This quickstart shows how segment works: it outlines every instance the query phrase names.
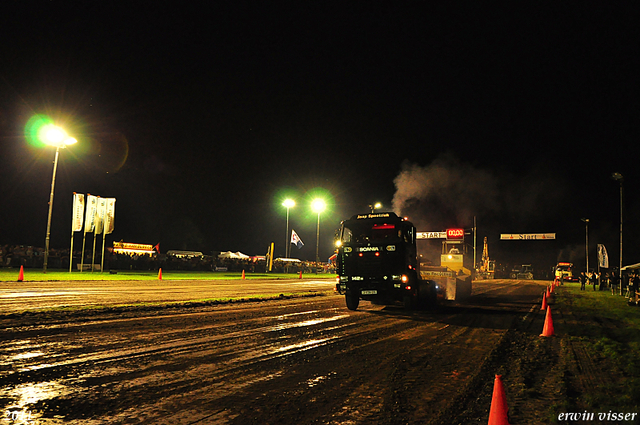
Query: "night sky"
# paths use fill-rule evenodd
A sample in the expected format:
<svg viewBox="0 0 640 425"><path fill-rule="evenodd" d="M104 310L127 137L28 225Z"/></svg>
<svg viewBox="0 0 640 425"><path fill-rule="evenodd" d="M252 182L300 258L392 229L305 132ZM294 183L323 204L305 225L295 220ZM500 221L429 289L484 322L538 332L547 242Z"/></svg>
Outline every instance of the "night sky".
<svg viewBox="0 0 640 425"><path fill-rule="evenodd" d="M331 206L320 217L320 258L331 256L333 235L341 220L365 211L376 200L415 222L421 231L439 231L451 227L471 227L477 218L479 245L488 236L490 255L500 262L554 262L560 258L584 266L585 217L590 218L589 237L593 265L596 243L606 244L613 265L619 262L619 184L610 177L614 171L624 175L625 264L640 262L638 196L640 184L639 113L639 9L632 3L548 3L435 6L421 2L280 2L271 3L212 2L193 7L189 2L131 2L125 7L102 2L32 1L0 5L0 192L0 244L44 245L54 148L34 148L26 142L24 127L33 113L47 114L79 141L61 153L55 192L51 241L52 248L69 247L73 191L116 198L115 231L106 240L154 244L164 250L236 251L262 256L273 241L278 255L285 255L285 195L297 200L289 221L306 245L300 250L292 246L292 257L314 259L317 215L308 208L314 196L324 196ZM556 242L499 242L499 234L556 232Z"/></svg>

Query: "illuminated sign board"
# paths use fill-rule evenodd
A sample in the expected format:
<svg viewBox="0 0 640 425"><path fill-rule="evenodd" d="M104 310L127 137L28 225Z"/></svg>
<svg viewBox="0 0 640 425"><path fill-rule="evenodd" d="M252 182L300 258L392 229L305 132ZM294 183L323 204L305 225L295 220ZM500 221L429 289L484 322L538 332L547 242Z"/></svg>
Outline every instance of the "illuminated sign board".
<svg viewBox="0 0 640 425"><path fill-rule="evenodd" d="M500 237L501 240L552 240L556 239L556 233L537 233L535 234L501 234Z"/></svg>
<svg viewBox="0 0 640 425"><path fill-rule="evenodd" d="M147 244L130 243L122 242L118 242L114 241L113 243L113 247L117 249L140 250L145 251L149 251L153 250L153 245Z"/></svg>
<svg viewBox="0 0 640 425"><path fill-rule="evenodd" d="M358 215L357 214L357 219L365 219L378 218L382 218L393 217L389 214L391 213L375 213L377 214Z"/></svg>
<svg viewBox="0 0 640 425"><path fill-rule="evenodd" d="M447 229L446 234L447 239L452 240L457 240L464 239L464 229Z"/></svg>

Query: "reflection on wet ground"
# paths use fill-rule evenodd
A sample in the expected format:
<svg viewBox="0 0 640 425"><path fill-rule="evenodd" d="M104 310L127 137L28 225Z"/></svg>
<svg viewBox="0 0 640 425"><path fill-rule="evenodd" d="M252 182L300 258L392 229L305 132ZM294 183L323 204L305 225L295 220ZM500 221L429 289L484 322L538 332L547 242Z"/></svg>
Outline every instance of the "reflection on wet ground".
<svg viewBox="0 0 640 425"><path fill-rule="evenodd" d="M13 423L89 423L240 423L243 416L269 418L274 401L288 406L290 397L308 397L308 404L324 399L334 411L325 414L336 423L354 423L370 412L380 412L382 397L385 375L384 366L393 370L396 357L411 364L420 364L420 354L408 354L405 347L419 347L418 353L427 353L436 342L450 348L442 363L451 369L430 378L443 388L450 388L453 377L468 376L474 363L455 365L447 356L459 355L453 341L463 345L464 355L473 360L473 352L482 357L503 331L491 329L491 321L476 327L447 323L455 314L411 313L363 303L362 311L347 312L343 297L329 296L310 300L300 299L177 310L173 313L139 311L125 315L106 312L98 316L74 317L67 321L59 315L50 326L46 321L24 326L8 322L0 331L0 338L4 341L0 355L0 407ZM472 342L479 334L487 346L476 347ZM325 397L333 391L346 391L342 398ZM293 416L274 423L302 423ZM357 371L372 376L373 381L363 381ZM354 354L361 362L344 361ZM483 321L503 320L488 316Z"/></svg>
<svg viewBox="0 0 640 425"><path fill-rule="evenodd" d="M22 420L46 420L50 423L63 420L72 420L76 414L66 411L66 405L78 398L89 397L96 403L108 393L129 387L142 388L175 384L179 386L190 380L205 379L211 391L209 397L216 393L215 388L222 386L225 390L218 393L218 397L226 397L228 388L225 384L231 383L235 391L279 377L286 372L282 370L245 374L241 370L249 365L318 348L340 338L340 326L331 326L333 335L315 338L309 336L328 323L336 323L351 317L334 307L322 309L308 309L269 316L250 314L246 317L223 313L219 321L217 312L198 312L148 317L129 317L121 319L111 316L99 320L21 328L15 327L3 330L4 336L14 339L6 344L0 354L0 399L12 418L12 423L18 423ZM21 334L30 334L32 338L19 338ZM327 377L315 377L316 384ZM88 387L97 392L89 396Z"/></svg>

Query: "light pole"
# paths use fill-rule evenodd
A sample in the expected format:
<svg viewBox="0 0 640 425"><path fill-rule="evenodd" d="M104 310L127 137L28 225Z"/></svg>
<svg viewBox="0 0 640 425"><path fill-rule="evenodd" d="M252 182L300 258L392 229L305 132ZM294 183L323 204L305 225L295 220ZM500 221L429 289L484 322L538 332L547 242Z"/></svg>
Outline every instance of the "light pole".
<svg viewBox="0 0 640 425"><path fill-rule="evenodd" d="M589 219L587 218L582 218L581 220L585 223L586 235L585 249L586 261L586 274L588 274L589 270L589 264L588 245L588 229Z"/></svg>
<svg viewBox="0 0 640 425"><path fill-rule="evenodd" d="M56 147L51 184L51 189L49 203L47 225L47 230L45 242L45 247L43 268L43 272L46 273L48 264L50 232L54 194L55 181L60 148L63 149L68 145L76 143L76 139L68 136L65 131L58 127L52 125L45 129L43 139L44 143Z"/></svg>
<svg viewBox="0 0 640 425"><path fill-rule="evenodd" d="M324 211L326 207L326 204L324 200L318 198L313 201L311 206L313 211L317 213L317 229L316 252L316 262L315 273L318 274L319 252L319 233L320 217L320 213Z"/></svg>
<svg viewBox="0 0 640 425"><path fill-rule="evenodd" d="M623 181L623 177L620 173L616 172L612 174L612 178L618 182L620 187L620 232L619 263L619 267L620 291L620 295L622 295L622 278L623 256Z"/></svg>
<svg viewBox="0 0 640 425"><path fill-rule="evenodd" d="M291 199L285 199L283 203L282 204L286 209L286 229L285 252L285 258L289 258L290 245L291 241L289 235L289 209L295 206L295 201Z"/></svg>
<svg viewBox="0 0 640 425"><path fill-rule="evenodd" d="M376 203L369 206L371 210L372 215L373 214L375 209L379 209L382 208L382 204L379 202Z"/></svg>

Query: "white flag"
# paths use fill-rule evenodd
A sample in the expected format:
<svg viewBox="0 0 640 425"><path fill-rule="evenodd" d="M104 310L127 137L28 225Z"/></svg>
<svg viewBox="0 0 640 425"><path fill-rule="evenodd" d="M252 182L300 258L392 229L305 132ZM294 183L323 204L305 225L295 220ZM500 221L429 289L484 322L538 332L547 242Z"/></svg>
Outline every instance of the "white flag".
<svg viewBox="0 0 640 425"><path fill-rule="evenodd" d="M599 267L602 268L609 268L609 264L607 251L604 245L602 244L598 244L597 247L598 255Z"/></svg>
<svg viewBox="0 0 640 425"><path fill-rule="evenodd" d="M291 242L289 243L295 244L300 250L304 245L304 244L296 232L292 229Z"/></svg>
<svg viewBox="0 0 640 425"><path fill-rule="evenodd" d="M104 218L106 214L106 199L98 197L97 201L97 205L95 217L95 234L97 235L103 233L104 223Z"/></svg>
<svg viewBox="0 0 640 425"><path fill-rule="evenodd" d="M112 233L114 229L115 213L115 204L116 198L106 198L106 207L104 223L104 235Z"/></svg>
<svg viewBox="0 0 640 425"><path fill-rule="evenodd" d="M74 192L73 201L72 231L73 232L77 232L82 230L83 222L84 209L85 201L84 194L79 194Z"/></svg>
<svg viewBox="0 0 640 425"><path fill-rule="evenodd" d="M94 231L95 227L96 210L98 199L98 197L88 194L87 195L87 207L85 217L85 224L84 233L89 233Z"/></svg>

